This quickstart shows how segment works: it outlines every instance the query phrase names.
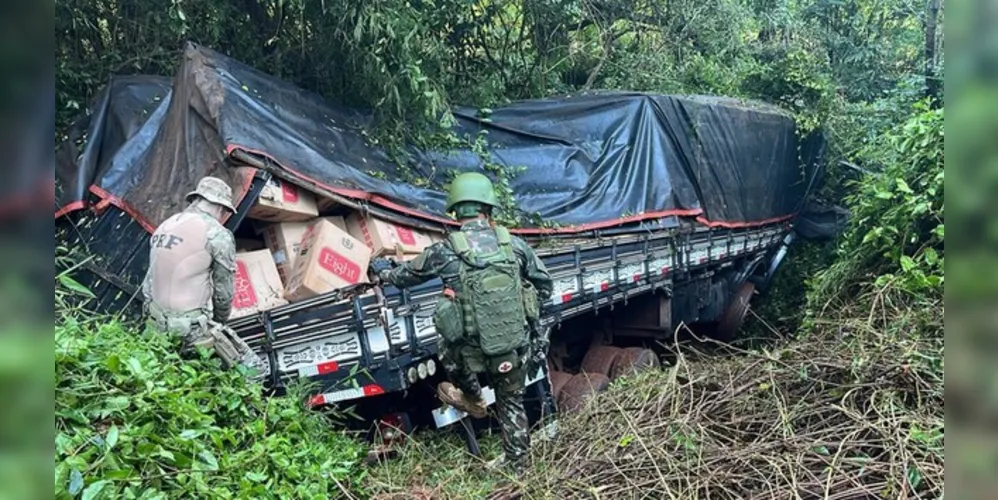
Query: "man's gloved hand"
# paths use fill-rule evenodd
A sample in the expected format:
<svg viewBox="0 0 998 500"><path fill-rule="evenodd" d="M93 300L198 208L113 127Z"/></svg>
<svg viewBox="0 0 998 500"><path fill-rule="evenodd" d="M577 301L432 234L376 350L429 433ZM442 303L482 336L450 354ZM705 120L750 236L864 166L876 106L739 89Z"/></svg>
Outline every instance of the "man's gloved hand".
<svg viewBox="0 0 998 500"><path fill-rule="evenodd" d="M390 272L391 271L386 269L384 270L378 271L377 275L376 277L379 284L389 283L388 276Z"/></svg>
<svg viewBox="0 0 998 500"><path fill-rule="evenodd" d="M379 285L388 282L387 276L394 264L388 259L379 259L373 262L372 262L369 268L369 274L372 284Z"/></svg>

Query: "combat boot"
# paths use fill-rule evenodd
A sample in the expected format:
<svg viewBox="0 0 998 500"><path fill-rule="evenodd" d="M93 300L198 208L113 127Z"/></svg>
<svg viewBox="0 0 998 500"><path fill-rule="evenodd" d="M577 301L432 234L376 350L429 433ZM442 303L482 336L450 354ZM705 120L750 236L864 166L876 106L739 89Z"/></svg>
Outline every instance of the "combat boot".
<svg viewBox="0 0 998 500"><path fill-rule="evenodd" d="M437 394L443 402L467 413L476 418L484 418L487 414L485 401L481 398L473 399L449 382L441 382L437 388Z"/></svg>

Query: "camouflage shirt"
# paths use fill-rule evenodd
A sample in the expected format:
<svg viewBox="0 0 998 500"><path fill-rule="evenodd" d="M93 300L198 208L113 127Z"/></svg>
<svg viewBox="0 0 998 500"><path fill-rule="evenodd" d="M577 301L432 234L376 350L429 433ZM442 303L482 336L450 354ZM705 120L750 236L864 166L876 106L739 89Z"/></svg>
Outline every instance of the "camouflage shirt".
<svg viewBox="0 0 998 500"><path fill-rule="evenodd" d="M199 310L206 312L216 321L223 322L230 316L234 292L235 256L235 246L233 234L213 217L193 206L165 220L156 230L150 240L150 257L149 268L142 285L142 291L146 303L155 303L160 309L179 314Z"/></svg>
<svg viewBox="0 0 998 500"><path fill-rule="evenodd" d="M462 290L459 279L460 258L446 240L434 244L423 251L418 257L391 270L382 271L379 276L384 281L398 287L411 287L439 277L443 280L445 286L460 294ZM553 287L553 282L543 263L521 238L512 235L511 240L514 252L519 262L523 277L537 289L539 301L543 302L550 297ZM498 250L498 241L487 220L479 219L464 224L460 230L465 233L469 244L475 251L494 252Z"/></svg>

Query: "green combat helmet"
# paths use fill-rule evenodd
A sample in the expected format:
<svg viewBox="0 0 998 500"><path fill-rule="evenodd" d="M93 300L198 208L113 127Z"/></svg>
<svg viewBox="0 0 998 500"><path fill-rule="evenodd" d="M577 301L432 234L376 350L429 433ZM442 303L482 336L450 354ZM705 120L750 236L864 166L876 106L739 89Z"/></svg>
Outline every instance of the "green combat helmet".
<svg viewBox="0 0 998 500"><path fill-rule="evenodd" d="M232 190L226 182L216 177L207 176L201 179L195 191L188 193L186 197L186 201L191 202L197 195L210 202L221 206L233 213L237 210L231 205L232 194Z"/></svg>
<svg viewBox="0 0 998 500"><path fill-rule="evenodd" d="M455 206L461 203L470 202L496 207L499 204L491 182L484 174L471 172L458 175L451 183L448 195L446 210L449 212L454 210Z"/></svg>

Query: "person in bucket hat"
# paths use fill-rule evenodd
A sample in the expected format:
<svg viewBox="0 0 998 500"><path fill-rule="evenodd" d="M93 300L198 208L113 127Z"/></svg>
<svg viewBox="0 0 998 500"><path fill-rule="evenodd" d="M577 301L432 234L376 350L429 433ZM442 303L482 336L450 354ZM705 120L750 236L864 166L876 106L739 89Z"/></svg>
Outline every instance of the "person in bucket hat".
<svg viewBox="0 0 998 500"><path fill-rule="evenodd" d="M219 178L209 176L201 179L195 190L187 194L186 201L190 203L199 197L209 202L220 206L226 209L231 213L235 213L235 208L231 205L232 191L228 184Z"/></svg>
<svg viewBox="0 0 998 500"><path fill-rule="evenodd" d="M170 217L157 227L150 239L149 267L142 285L145 311L156 329L180 337L182 353L186 354L199 346L212 349L227 367L243 365L258 377L262 376L262 360L225 323L230 316L235 288L247 284L235 282L235 243L233 234L220 223L225 216L236 212L232 204L232 190L224 180L214 177L206 177L200 180L195 190L186 195L188 206L181 212Z"/></svg>

